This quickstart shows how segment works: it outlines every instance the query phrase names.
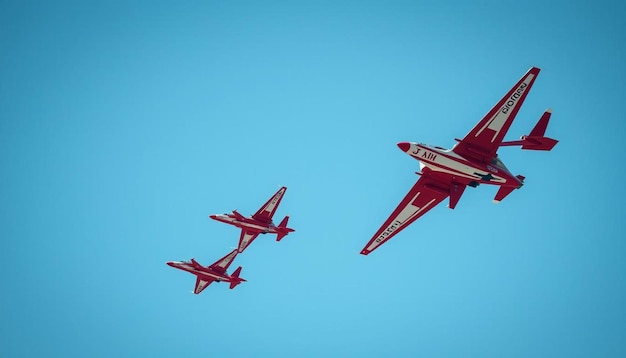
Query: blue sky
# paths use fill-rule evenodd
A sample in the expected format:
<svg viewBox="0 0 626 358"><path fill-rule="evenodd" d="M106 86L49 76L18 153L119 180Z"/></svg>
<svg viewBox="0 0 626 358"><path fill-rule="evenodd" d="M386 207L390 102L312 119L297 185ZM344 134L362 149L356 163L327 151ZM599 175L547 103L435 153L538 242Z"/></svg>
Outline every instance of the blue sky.
<svg viewBox="0 0 626 358"><path fill-rule="evenodd" d="M622 107L626 93L626 4L615 1L500 2L334 1L305 2L177 1L4 1L0 3L0 258L0 357L96 357L237 356L620 357L626 355L626 259L622 144L626 129ZM527 134L546 108L554 109L547 135L561 141L551 153L502 148L499 154L512 172L526 176L526 185L498 205L491 204L496 187L468 188L454 212L440 205L368 257L357 254L417 179L418 163L398 150L396 142L415 141L450 147L463 136L532 65L543 69L506 138ZM250 215L283 184L289 188L276 216L291 215L290 226L298 230L279 243L261 235L234 263L248 281L231 291L225 284L213 284L200 295L191 294L195 277L164 265L166 261L194 258L209 265L237 245L239 230L206 217L235 209Z"/></svg>

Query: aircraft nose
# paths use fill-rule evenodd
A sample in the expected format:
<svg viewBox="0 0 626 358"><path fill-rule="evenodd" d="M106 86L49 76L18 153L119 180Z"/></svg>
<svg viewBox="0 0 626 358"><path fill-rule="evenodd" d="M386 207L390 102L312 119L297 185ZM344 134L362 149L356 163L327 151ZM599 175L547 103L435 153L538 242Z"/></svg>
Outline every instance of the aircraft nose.
<svg viewBox="0 0 626 358"><path fill-rule="evenodd" d="M213 214L209 215L209 219L210 218L215 220L217 217L217 215Z"/></svg>
<svg viewBox="0 0 626 358"><path fill-rule="evenodd" d="M408 152L411 147L411 144L408 142L400 142L396 145L404 152Z"/></svg>
<svg viewBox="0 0 626 358"><path fill-rule="evenodd" d="M174 267L174 262L169 261L171 262L166 262L166 264L172 267Z"/></svg>

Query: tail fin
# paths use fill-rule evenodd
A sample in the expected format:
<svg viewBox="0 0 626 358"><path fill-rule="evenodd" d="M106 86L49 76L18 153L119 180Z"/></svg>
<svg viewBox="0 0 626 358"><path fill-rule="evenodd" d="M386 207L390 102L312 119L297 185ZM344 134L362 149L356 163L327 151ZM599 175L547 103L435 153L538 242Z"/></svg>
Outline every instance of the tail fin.
<svg viewBox="0 0 626 358"><path fill-rule="evenodd" d="M548 123L551 116L551 109L547 109L537 123L529 135L530 136L534 136L543 137L547 128Z"/></svg>
<svg viewBox="0 0 626 358"><path fill-rule="evenodd" d="M546 130L551 116L551 109L547 109L544 113L539 120L528 136L522 136L522 149L531 150L541 150L548 151L552 149L559 141L557 140L550 138L544 136Z"/></svg>
<svg viewBox="0 0 626 358"><path fill-rule="evenodd" d="M547 109L541 117L529 135L525 135L521 136L520 140L514 141L501 142L498 146L521 146L521 149L530 150L537 150L550 151L559 141L545 136L544 136L551 114L551 109Z"/></svg>
<svg viewBox="0 0 626 358"><path fill-rule="evenodd" d="M282 228L286 228L287 224L288 224L289 216L288 214L287 216L285 216L283 220L279 223L278 227Z"/></svg>
<svg viewBox="0 0 626 358"><path fill-rule="evenodd" d="M242 268L240 265L230 276L231 280L230 281L230 289L232 289L234 288L242 282L246 282L246 280L242 278L239 277Z"/></svg>
<svg viewBox="0 0 626 358"><path fill-rule="evenodd" d="M295 231L296 230L287 227L288 222L289 218L289 215L288 215L284 217L284 218L279 224L277 227L278 231L277 236L277 242L279 242L283 237L287 235L291 232Z"/></svg>

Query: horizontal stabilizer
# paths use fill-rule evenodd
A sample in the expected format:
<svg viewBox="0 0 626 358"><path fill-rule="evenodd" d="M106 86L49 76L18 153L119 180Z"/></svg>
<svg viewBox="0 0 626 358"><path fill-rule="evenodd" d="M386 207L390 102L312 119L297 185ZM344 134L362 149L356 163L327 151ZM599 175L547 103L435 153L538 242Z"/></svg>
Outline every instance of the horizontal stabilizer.
<svg viewBox="0 0 626 358"><path fill-rule="evenodd" d="M535 150L550 151L559 141L545 136L544 135L546 130L551 116L551 109L547 109L544 113L530 133L529 135L524 135L520 138L521 140L505 142L501 142L500 146L521 146L521 149L528 150Z"/></svg>
<svg viewBox="0 0 626 358"><path fill-rule="evenodd" d="M287 227L289 217L288 215L284 217L284 218L279 224L277 228L277 237L276 241L279 242L283 237L287 235L291 232L295 231L296 230Z"/></svg>
<svg viewBox="0 0 626 358"><path fill-rule="evenodd" d="M522 149L531 150L541 150L548 151L552 149L558 142L557 140L550 138L544 136L546 130L551 116L551 109L547 109L537 123L528 136L522 136Z"/></svg>
<svg viewBox="0 0 626 358"><path fill-rule="evenodd" d="M558 142L558 140L546 137L542 137L522 136L522 145L521 149L530 150L535 150L550 151Z"/></svg>

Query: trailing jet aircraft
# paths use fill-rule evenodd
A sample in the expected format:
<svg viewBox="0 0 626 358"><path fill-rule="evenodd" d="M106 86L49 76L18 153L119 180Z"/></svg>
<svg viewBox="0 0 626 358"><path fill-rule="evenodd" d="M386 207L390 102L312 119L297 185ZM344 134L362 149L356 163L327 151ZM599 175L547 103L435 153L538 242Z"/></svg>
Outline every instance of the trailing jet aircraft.
<svg viewBox="0 0 626 358"><path fill-rule="evenodd" d="M513 176L497 155L498 148L504 146L521 146L521 149L550 151L559 141L544 136L551 114L550 108L543 114L529 135L522 136L521 140L504 142L503 139L539 73L540 69L533 66L463 139L455 139L459 142L451 149L411 142L401 142L396 144L401 150L419 161L421 172L417 173L420 178L393 212L362 250L360 254L367 255L408 226L449 196L449 208L454 209L467 186L476 187L481 183L500 186L493 201L498 203L514 190L522 187L525 177L521 175Z"/></svg>
<svg viewBox="0 0 626 358"><path fill-rule="evenodd" d="M211 265L204 267L192 258L191 261L173 262L167 262L167 265L185 271L189 272L197 276L194 292L196 294L200 293L214 281L218 282L225 281L230 283L230 290L246 280L239 277L242 267L238 267L230 276L226 271L238 253L236 249L231 252Z"/></svg>
<svg viewBox="0 0 626 358"><path fill-rule="evenodd" d="M295 230L287 227L289 216L285 216L278 226L274 225L272 218L280 203L287 188L282 186L252 217L246 217L242 215L235 210L230 214L216 215L210 215L209 218L219 221L241 228L241 232L238 249L239 253L243 252L259 234L264 234L268 233L277 234L277 241L280 241L282 238Z"/></svg>

